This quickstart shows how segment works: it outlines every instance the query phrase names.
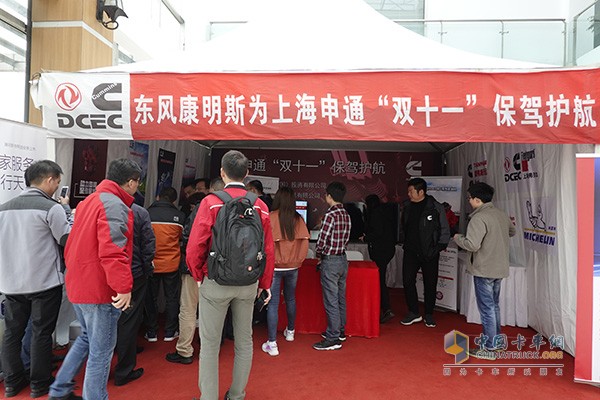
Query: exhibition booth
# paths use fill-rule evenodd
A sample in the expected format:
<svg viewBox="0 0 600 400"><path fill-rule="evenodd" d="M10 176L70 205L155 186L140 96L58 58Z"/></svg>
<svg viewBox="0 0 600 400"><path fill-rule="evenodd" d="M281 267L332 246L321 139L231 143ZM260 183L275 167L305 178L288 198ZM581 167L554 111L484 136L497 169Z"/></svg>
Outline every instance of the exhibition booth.
<svg viewBox="0 0 600 400"><path fill-rule="evenodd" d="M405 199L405 182L409 177L444 175L462 177L462 194L472 181L485 181L496 188L495 205L507 211L517 228L517 236L511 240L511 284L503 286L507 299L504 322L530 326L545 336L563 336L565 351L575 354L575 336L577 255L576 186L575 153L594 153L594 143L600 143L597 125L600 69L539 69L536 65L469 54L434 43L402 28L372 10L362 1L335 1L319 4L319 13L307 6L287 5L276 18L264 14L227 35L207 43L193 55L77 73L43 72L31 91L35 103L41 110L49 138L56 138L56 160L74 175L86 163L72 163L73 153L89 154L89 141L107 141L106 160L122 157L147 160L146 204L153 198L164 174L178 188L184 177L203 176L220 160L215 155L231 147L247 152L251 161L250 174L276 176L303 194L304 201L320 203L326 181L341 180L349 185L351 202L375 192L390 202ZM459 261L457 297L468 320L475 322L470 286ZM467 212L463 198L460 229L464 232ZM371 297L379 289L374 285L363 294ZM581 380L600 380L586 371ZM363 336L378 336L378 332L366 329ZM95 181L78 177L79 182Z"/></svg>

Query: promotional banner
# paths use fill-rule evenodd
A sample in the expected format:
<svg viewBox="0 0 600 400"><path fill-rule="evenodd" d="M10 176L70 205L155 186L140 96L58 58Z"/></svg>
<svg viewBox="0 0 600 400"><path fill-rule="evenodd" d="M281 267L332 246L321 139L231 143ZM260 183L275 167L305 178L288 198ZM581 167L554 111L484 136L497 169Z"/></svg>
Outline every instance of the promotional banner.
<svg viewBox="0 0 600 400"><path fill-rule="evenodd" d="M157 177L158 177L157 184L156 194L159 195L162 189L168 187L172 187L174 168L175 163L176 153L168 151L163 149L159 149Z"/></svg>
<svg viewBox="0 0 600 400"><path fill-rule="evenodd" d="M77 204L91 194L95 192L97 186L106 176L108 141L104 140L74 140L73 165L71 185L70 207L75 208Z"/></svg>
<svg viewBox="0 0 600 400"><path fill-rule="evenodd" d="M440 174L441 157L439 153L412 153L357 151L319 151L244 149L243 152L250 161L249 170L251 175L275 177L279 179L279 185L291 187L295 193L297 200L306 200L308 205L308 229L315 228L328 207L325 198L325 189L330 182L339 181L345 184L347 191L344 202L361 202L370 194L377 194L383 202L398 203L407 198L407 180L414 176ZM212 160L219 160L228 149L213 149ZM218 176L220 162L212 162L211 177Z"/></svg>
<svg viewBox="0 0 600 400"><path fill-rule="evenodd" d="M575 382L600 384L600 154L577 154L577 197L578 229L578 255L576 341L577 345L575 356Z"/></svg>
<svg viewBox="0 0 600 400"><path fill-rule="evenodd" d="M129 141L129 156L128 158L136 162L140 167L142 171L139 184L138 189L135 195L134 195L136 203L141 206L144 206L146 191L147 183L148 161L149 150L149 146L150 145L135 141Z"/></svg>
<svg viewBox="0 0 600 400"><path fill-rule="evenodd" d="M31 127L27 125L6 121L2 126L2 138L0 141L0 204L9 200L21 193L26 187L24 175L25 171L34 161L46 158L46 138L45 131L38 128Z"/></svg>
<svg viewBox="0 0 600 400"><path fill-rule="evenodd" d="M424 71L386 71L317 73L43 73L33 94L35 105L43 108L44 126L74 137L90 137L98 134L112 138L179 140L259 140L314 139L376 141L549 143L599 143L600 135L597 125L600 71L596 68L509 72Z"/></svg>

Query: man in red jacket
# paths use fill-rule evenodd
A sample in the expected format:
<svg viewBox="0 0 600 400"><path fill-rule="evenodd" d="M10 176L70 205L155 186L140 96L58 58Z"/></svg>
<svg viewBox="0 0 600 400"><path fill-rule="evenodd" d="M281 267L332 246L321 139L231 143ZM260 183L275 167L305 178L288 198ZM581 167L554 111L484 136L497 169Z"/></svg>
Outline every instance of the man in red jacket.
<svg viewBox="0 0 600 400"><path fill-rule="evenodd" d="M200 284L199 304L201 349L200 354L200 368L199 385L202 400L219 400L218 361L222 330L227 310L231 306L234 330L235 346L235 359L231 386L224 398L232 400L242 400L245 396L245 389L251 368L253 348L252 337L252 320L254 299L265 289L268 295L265 304L271 297L270 290L274 268L274 243L272 237L268 207L258 198L254 207L259 210L264 233L264 244L266 256L266 268L258 282L247 286L223 286L208 278L207 257L211 246L212 236L212 228L215 223L217 215L223 204L217 196L209 195L201 201L189 238L186 259L191 274ZM225 183L225 191L233 198L245 196L246 192L243 181L248 173L248 160L240 151L228 151L221 160L221 176Z"/></svg>
<svg viewBox="0 0 600 400"><path fill-rule="evenodd" d="M65 248L66 274L66 290L69 299L73 304L82 331L70 349L51 387L49 399L81 399L73 394L74 378L88 357L83 386L83 399L108 400L107 386L110 364L117 338L117 326L120 315L130 307L131 291L133 283L131 268L132 258L133 214L130 208L134 200L133 196L138 188L141 170L135 162L125 159L117 159L110 164L107 176L96 188L96 192L89 196L78 205L74 224Z"/></svg>

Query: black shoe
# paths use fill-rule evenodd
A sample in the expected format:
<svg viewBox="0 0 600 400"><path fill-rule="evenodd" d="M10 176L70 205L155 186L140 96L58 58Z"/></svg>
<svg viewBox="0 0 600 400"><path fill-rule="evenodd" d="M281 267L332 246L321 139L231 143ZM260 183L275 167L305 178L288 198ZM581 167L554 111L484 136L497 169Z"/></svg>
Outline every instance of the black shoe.
<svg viewBox="0 0 600 400"><path fill-rule="evenodd" d="M342 344L340 340L331 340L325 339L320 342L314 344L313 347L316 350L336 350L341 348Z"/></svg>
<svg viewBox="0 0 600 400"><path fill-rule="evenodd" d="M424 319L426 327L428 327L432 328L436 327L436 323L432 315L431 314L427 314Z"/></svg>
<svg viewBox="0 0 600 400"><path fill-rule="evenodd" d="M392 319L395 316L390 309L389 311L389 309L385 311L380 318L380 324L383 324L387 322Z"/></svg>
<svg viewBox="0 0 600 400"><path fill-rule="evenodd" d="M31 387L30 397L32 398L36 398L44 396L49 393L49 390L50 386L54 381L54 377L49 378L46 382L42 384L37 387Z"/></svg>
<svg viewBox="0 0 600 400"><path fill-rule="evenodd" d="M44 396L48 394L50 389L49 386L47 387L34 390L32 389L30 393L30 397L32 398L36 398Z"/></svg>
<svg viewBox="0 0 600 400"><path fill-rule="evenodd" d="M6 398L13 397L17 396L23 389L29 385L29 381L27 379L23 378L20 382L13 386L5 386L5 396Z"/></svg>
<svg viewBox="0 0 600 400"><path fill-rule="evenodd" d="M422 317L420 315L410 312L405 316L406 317L399 322L404 325L411 325L414 323L420 322L422 321Z"/></svg>
<svg viewBox="0 0 600 400"><path fill-rule="evenodd" d="M115 378L115 386L122 386L135 380L139 379L144 373L144 369L143 368L139 368L134 370L127 375L127 377L119 379Z"/></svg>
<svg viewBox="0 0 600 400"><path fill-rule="evenodd" d="M193 360L193 356L187 357L180 355L177 351L172 353L168 353L165 358L168 361L173 363L188 364L192 364Z"/></svg>
<svg viewBox="0 0 600 400"><path fill-rule="evenodd" d="M338 339L342 342L346 341L347 338L345 334L345 331L342 330L340 333L339 337ZM323 339L327 339L326 332L322 332L321 335L321 336Z"/></svg>
<svg viewBox="0 0 600 400"><path fill-rule="evenodd" d="M68 395L60 397L54 397L50 396L47 400L83 400L83 397L75 395L72 391L71 393L68 394Z"/></svg>

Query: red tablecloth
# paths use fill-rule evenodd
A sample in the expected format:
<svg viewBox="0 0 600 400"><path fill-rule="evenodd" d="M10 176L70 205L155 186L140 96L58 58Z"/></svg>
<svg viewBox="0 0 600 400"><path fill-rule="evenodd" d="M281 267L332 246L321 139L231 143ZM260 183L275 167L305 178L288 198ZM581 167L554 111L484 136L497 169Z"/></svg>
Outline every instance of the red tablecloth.
<svg viewBox="0 0 600 400"><path fill-rule="evenodd" d="M376 264L371 261L349 261L349 268L346 291L347 315L347 323L345 329L346 334L352 336L379 337L380 290L379 285L379 273ZM319 273L316 269L316 259L306 259L299 271L296 293L296 301L297 309L295 331L302 333L320 333L325 331L327 323L324 307ZM283 330L288 322L282 295L279 309L278 330Z"/></svg>

